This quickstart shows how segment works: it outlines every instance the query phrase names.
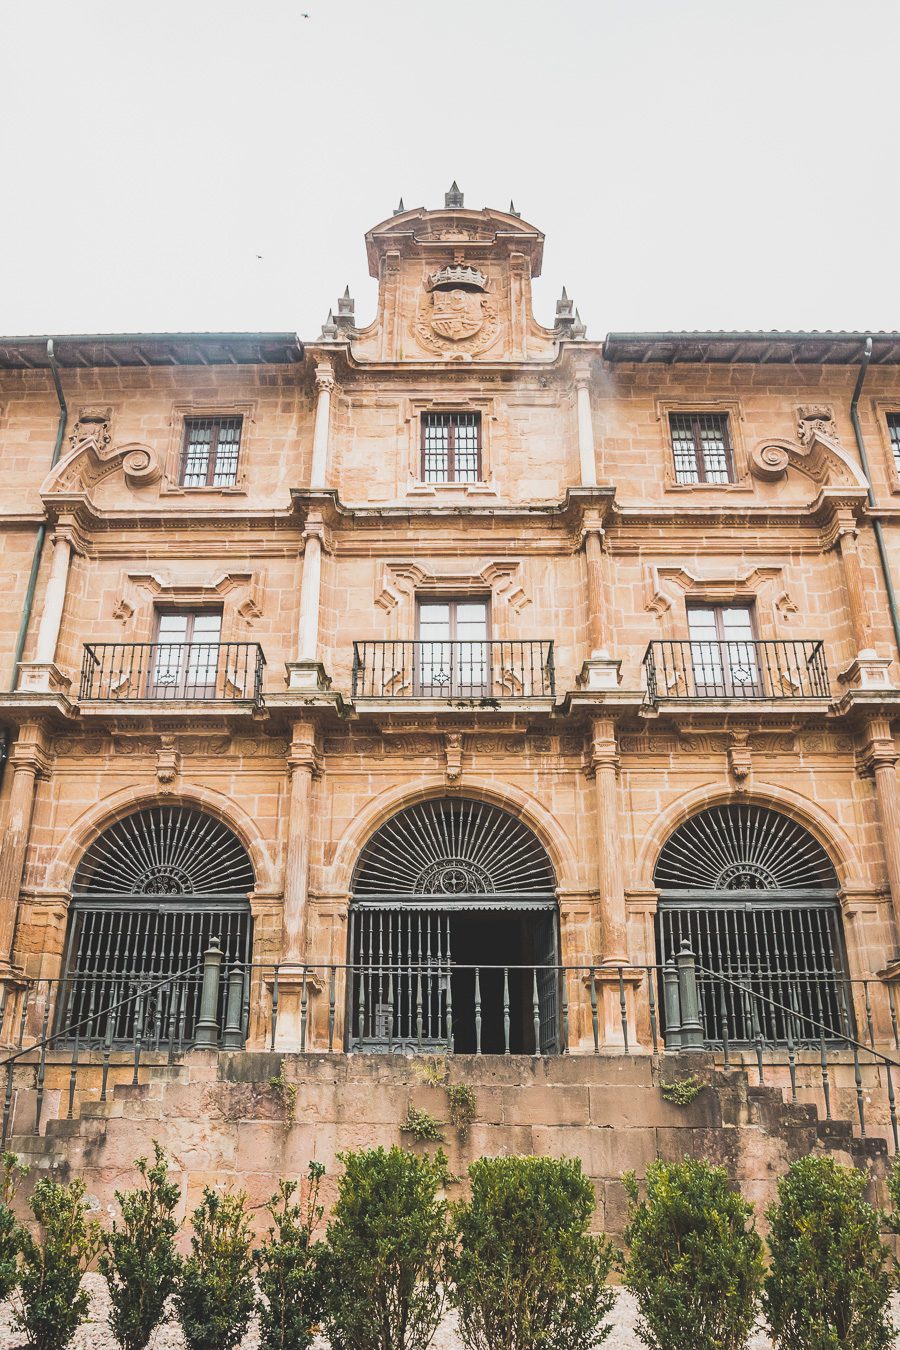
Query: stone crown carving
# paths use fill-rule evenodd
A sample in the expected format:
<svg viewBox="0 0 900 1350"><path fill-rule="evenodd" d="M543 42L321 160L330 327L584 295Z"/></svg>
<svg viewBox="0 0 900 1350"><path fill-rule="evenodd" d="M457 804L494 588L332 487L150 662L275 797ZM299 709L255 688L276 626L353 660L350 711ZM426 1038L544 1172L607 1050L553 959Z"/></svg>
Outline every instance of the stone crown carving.
<svg viewBox="0 0 900 1350"><path fill-rule="evenodd" d="M488 288L488 280L484 273L474 267L461 265L443 267L428 277L426 283L426 289L431 290L446 287L472 287L485 292Z"/></svg>

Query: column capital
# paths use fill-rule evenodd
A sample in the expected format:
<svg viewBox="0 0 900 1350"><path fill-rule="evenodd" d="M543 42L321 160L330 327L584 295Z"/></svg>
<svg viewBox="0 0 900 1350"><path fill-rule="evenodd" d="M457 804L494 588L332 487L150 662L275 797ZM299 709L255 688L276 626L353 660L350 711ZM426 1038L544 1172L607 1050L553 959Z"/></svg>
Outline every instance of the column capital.
<svg viewBox="0 0 900 1350"><path fill-rule="evenodd" d="M330 361L321 360L316 363L315 374L315 386L318 393L330 393L334 390L336 383L334 369Z"/></svg>
<svg viewBox="0 0 900 1350"><path fill-rule="evenodd" d="M289 772L292 779L298 770L307 771L315 780L322 776L323 769L323 756L317 744L315 727L312 722L303 721L294 724L287 762Z"/></svg>
<svg viewBox="0 0 900 1350"><path fill-rule="evenodd" d="M22 727L16 740L10 748L8 759L13 772L32 772L37 776L44 777L48 776L53 760L48 734L39 724L27 723Z"/></svg>
<svg viewBox="0 0 900 1350"><path fill-rule="evenodd" d="M861 774L870 775L881 768L894 766L900 758L896 746L889 718L885 714L870 719L865 729L865 739L862 751L858 757L858 769Z"/></svg>
<svg viewBox="0 0 900 1350"><path fill-rule="evenodd" d="M615 725L611 718L593 718L591 724L591 736L589 747L588 774L595 777L599 770L612 769L617 775L620 763Z"/></svg>
<svg viewBox="0 0 900 1350"><path fill-rule="evenodd" d="M333 553L333 536L331 530L325 523L320 512L311 512L307 518L302 537L305 551L308 542L312 539L318 540L324 552L329 554Z"/></svg>

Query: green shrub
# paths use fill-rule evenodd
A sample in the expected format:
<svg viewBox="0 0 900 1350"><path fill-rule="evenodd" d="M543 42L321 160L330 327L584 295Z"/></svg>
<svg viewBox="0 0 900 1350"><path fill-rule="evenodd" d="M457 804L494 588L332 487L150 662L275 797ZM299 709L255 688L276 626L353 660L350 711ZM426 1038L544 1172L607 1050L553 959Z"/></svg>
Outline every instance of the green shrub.
<svg viewBox="0 0 900 1350"><path fill-rule="evenodd" d="M763 1270L762 1243L752 1223L752 1207L730 1188L725 1172L704 1162L689 1159L679 1163L652 1162L647 1171L645 1199L641 1200L634 1173L623 1177L630 1203L629 1220L624 1236L630 1250L623 1267L624 1281L638 1302L638 1337L652 1350L671 1350L675 1346L701 1350L743 1350L755 1323Z"/></svg>
<svg viewBox="0 0 900 1350"><path fill-rule="evenodd" d="M254 1253L260 1289L266 1301L259 1309L262 1350L307 1350L314 1338L313 1328L321 1316L322 1276L320 1260L324 1245L313 1241L314 1232L324 1212L318 1201L320 1183L325 1171L321 1164L310 1162L305 1200L300 1202L293 1200L298 1187L296 1182L281 1180L277 1193L266 1207L273 1220L266 1238Z"/></svg>
<svg viewBox="0 0 900 1350"><path fill-rule="evenodd" d="M121 1226L115 1222L106 1237L98 1265L109 1289L111 1303L110 1324L119 1345L125 1350L143 1350L155 1328L162 1321L166 1299L175 1292L181 1265L173 1243L179 1226L173 1215L180 1197L179 1186L169 1180L166 1156L158 1143L154 1142L154 1160L151 1166L146 1158L138 1158L135 1165L145 1184L130 1192L114 1192L121 1212Z"/></svg>
<svg viewBox="0 0 900 1350"><path fill-rule="evenodd" d="M588 1233L595 1206L594 1188L582 1172L580 1161L532 1157L480 1158L470 1166L471 1195L469 1201L454 1207L455 1250L449 1261L450 1299L458 1311L461 1336L468 1350L587 1350L602 1343L611 1328L601 1326L615 1299L606 1282L612 1263L612 1250L606 1241Z"/></svg>
<svg viewBox="0 0 900 1350"><path fill-rule="evenodd" d="M900 1234L900 1155L896 1155L893 1160L887 1176L887 1188L891 1204L891 1210L884 1215L884 1221L887 1228L895 1234Z"/></svg>
<svg viewBox="0 0 900 1350"><path fill-rule="evenodd" d="M45 1178L37 1182L30 1203L35 1219L42 1229L43 1241L38 1241L27 1230L22 1232L22 1265L20 1283L20 1306L15 1323L17 1329L25 1332L29 1350L63 1350L88 1312L89 1296L81 1287L82 1276L99 1249L101 1238L99 1224L86 1218L85 1185L79 1178L66 1186Z"/></svg>
<svg viewBox="0 0 900 1350"><path fill-rule="evenodd" d="M396 1147L340 1154L345 1171L339 1182L338 1196L327 1231L324 1325L333 1350L422 1350L430 1344L440 1319L443 1305L442 1283L447 1245L447 1206L437 1193L449 1180L444 1153L439 1150L435 1157L421 1157Z"/></svg>
<svg viewBox="0 0 900 1350"><path fill-rule="evenodd" d="M806 1157L794 1163L778 1186L778 1200L768 1211L771 1263L764 1290L764 1308L774 1343L783 1350L885 1350L894 1343L888 1312L890 1281L887 1266L888 1250L880 1238L878 1213L865 1201L866 1174L839 1165L828 1155Z"/></svg>
<svg viewBox="0 0 900 1350"><path fill-rule="evenodd" d="M417 1109L410 1104L408 1107L406 1121L400 1126L401 1132L410 1134L420 1142L442 1142L444 1137L439 1122L427 1112Z"/></svg>
<svg viewBox="0 0 900 1350"><path fill-rule="evenodd" d="M206 1186L200 1204L192 1216L191 1254L184 1263L176 1301L179 1318L189 1350L229 1350L238 1345L248 1327L256 1302L250 1253L251 1232L244 1193L220 1193Z"/></svg>
<svg viewBox="0 0 900 1350"><path fill-rule="evenodd" d="M13 1211L12 1206L20 1181L28 1173L28 1168L21 1165L18 1156L7 1150L0 1159L0 1227L0 1301L7 1299L19 1282L18 1259L22 1244L23 1233Z"/></svg>

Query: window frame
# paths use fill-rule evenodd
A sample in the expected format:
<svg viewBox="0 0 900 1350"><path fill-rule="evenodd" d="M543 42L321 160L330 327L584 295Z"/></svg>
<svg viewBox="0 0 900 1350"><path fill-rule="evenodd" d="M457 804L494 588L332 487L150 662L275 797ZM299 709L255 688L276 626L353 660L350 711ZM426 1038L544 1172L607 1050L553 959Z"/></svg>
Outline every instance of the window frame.
<svg viewBox="0 0 900 1350"><path fill-rule="evenodd" d="M891 453L893 470L896 479L900 480L900 410L892 408L885 411L888 445Z"/></svg>
<svg viewBox="0 0 900 1350"><path fill-rule="evenodd" d="M429 486L438 486L442 484L451 484L464 487L470 487L484 481L483 442L483 415L481 409L463 408L427 408L419 413L419 461L420 481ZM428 418L448 418L448 429L446 459L446 477L438 479L429 479L427 461L428 449L426 440ZM475 475L474 479L458 478L456 470L456 437L458 421L463 418L474 418L477 435Z"/></svg>
<svg viewBox="0 0 900 1350"><path fill-rule="evenodd" d="M185 491L209 489L220 490L230 490L238 485L245 426L244 414L240 412L221 412L212 415L192 414L184 416L182 433L178 484ZM205 481L201 483L187 483L191 427L201 423L210 425L210 446ZM229 482L219 483L215 482L219 453L220 435L223 423L238 423L237 449L234 459L233 475Z"/></svg>
<svg viewBox="0 0 900 1350"><path fill-rule="evenodd" d="M200 605L196 606L160 605L154 608L154 636L151 645L151 656L147 677L148 689L155 690L162 684L158 672L164 668L161 662L161 648L181 648L175 684L176 696L183 697L189 688L196 693L200 689L211 688L215 691L218 674L219 657L217 653L212 681L203 682L189 678L192 667L190 651L192 647L213 647L220 648L225 645L222 634L225 613L221 607ZM173 616L183 617L187 620L185 638L181 641L168 640L160 634L161 623L164 618ZM195 623L198 618L215 614L219 619L219 631L215 641L194 637Z"/></svg>
<svg viewBox="0 0 900 1350"><path fill-rule="evenodd" d="M723 487L738 483L734 442L731 433L730 411L718 409L668 409L667 420L671 455L675 483L682 487L704 486ZM726 479L722 481L708 477L708 473L701 431L702 418L717 418L721 424L722 454L725 461ZM684 479L679 476L679 470L673 424L676 418L684 422L690 419L694 467L697 475L696 479Z"/></svg>
<svg viewBox="0 0 900 1350"><path fill-rule="evenodd" d="M486 593L475 593L471 594L457 593L447 595L424 592L415 594L415 623L416 641L444 641L451 642L468 640L490 642L492 638L492 616L491 595ZM447 604L450 609L450 637L443 639L429 639L421 637L421 607L428 604ZM482 602L485 612L485 637L477 639L460 639L457 635L457 607L461 604L473 604Z"/></svg>

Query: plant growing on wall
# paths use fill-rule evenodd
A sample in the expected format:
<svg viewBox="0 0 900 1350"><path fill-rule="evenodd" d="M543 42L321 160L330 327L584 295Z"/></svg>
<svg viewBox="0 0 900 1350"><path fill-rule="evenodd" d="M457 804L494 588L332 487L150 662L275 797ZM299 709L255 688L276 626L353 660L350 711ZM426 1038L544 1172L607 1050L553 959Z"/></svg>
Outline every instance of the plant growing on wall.
<svg viewBox="0 0 900 1350"><path fill-rule="evenodd" d="M753 1225L752 1207L730 1188L724 1170L690 1158L680 1163L653 1162L647 1169L645 1198L641 1200L638 1184L633 1172L623 1177L630 1204L629 1220L624 1236L630 1250L623 1267L624 1281L636 1298L639 1312L638 1336L650 1350L672 1350L672 1346L689 1346L694 1350L743 1350L755 1324L763 1271L762 1243Z"/></svg>
<svg viewBox="0 0 900 1350"><path fill-rule="evenodd" d="M447 1246L447 1205L438 1194L449 1180L444 1153L422 1157L394 1147L341 1154L344 1170L327 1236L324 1326L333 1350L425 1350L435 1334L443 1308L442 1284Z"/></svg>
<svg viewBox="0 0 900 1350"><path fill-rule="evenodd" d="M251 1233L244 1193L220 1193L206 1186L200 1204L192 1216L191 1253L184 1264L176 1300L178 1314L188 1350L234 1350L247 1330L256 1302L250 1253Z"/></svg>
<svg viewBox="0 0 900 1350"><path fill-rule="evenodd" d="M480 1158L470 1166L471 1199L454 1207L453 1223L456 1246L449 1262L450 1298L458 1310L461 1337L468 1350L582 1350L602 1344L611 1330L602 1324L615 1299L606 1282L612 1263L612 1249L606 1240L589 1233L596 1197L579 1161L537 1157Z"/></svg>
<svg viewBox="0 0 900 1350"><path fill-rule="evenodd" d="M174 1240L179 1226L173 1215L181 1195L179 1186L168 1179L168 1163L163 1149L154 1140L154 1158L152 1164L144 1157L134 1163L144 1183L134 1190L114 1193L122 1216L106 1236L98 1265L107 1282L111 1301L110 1326L122 1350L143 1350L155 1328L162 1320L166 1301L175 1291L181 1267Z"/></svg>
<svg viewBox="0 0 900 1350"><path fill-rule="evenodd" d="M795 1162L778 1184L778 1200L767 1210L771 1261L762 1301L774 1343L783 1350L887 1350L894 1338L888 1308L891 1286L887 1263L888 1251L879 1234L879 1213L865 1201L866 1174L841 1166L830 1155L810 1156Z"/></svg>
<svg viewBox="0 0 900 1350"><path fill-rule="evenodd" d="M16 1329L24 1331L29 1350L64 1350L79 1325L85 1320L89 1303L88 1293L81 1288L82 1276L98 1251L101 1240L100 1225L87 1219L84 1182L78 1178L66 1186L46 1178L37 1181L30 1203L33 1215L41 1231L41 1241L24 1229L22 1235L22 1264L19 1295L20 1304L15 1320Z"/></svg>
<svg viewBox="0 0 900 1350"><path fill-rule="evenodd" d="M306 1350L313 1342L315 1325L321 1316L322 1284L321 1256L325 1245L314 1241L314 1234L324 1212L319 1202L319 1190L324 1168L320 1163L309 1162L305 1195L299 1200L293 1199L299 1188L297 1182L282 1180L276 1194L266 1206L272 1220L265 1239L253 1254L263 1301L259 1306L261 1350Z"/></svg>
<svg viewBox="0 0 900 1350"><path fill-rule="evenodd" d="M19 1279L18 1259L22 1244L23 1233L12 1209L13 1202L21 1180L28 1173L28 1168L21 1165L18 1156L14 1153L6 1151L0 1160L0 1244L0 1302L10 1296Z"/></svg>

